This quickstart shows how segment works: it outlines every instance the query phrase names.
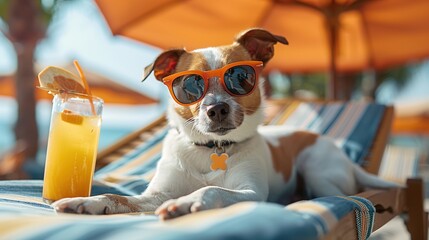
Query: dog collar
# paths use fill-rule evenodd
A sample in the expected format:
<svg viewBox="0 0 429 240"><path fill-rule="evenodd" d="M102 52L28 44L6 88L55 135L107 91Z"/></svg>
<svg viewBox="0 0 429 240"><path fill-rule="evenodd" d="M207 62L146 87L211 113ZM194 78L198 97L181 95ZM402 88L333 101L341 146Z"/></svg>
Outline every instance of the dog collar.
<svg viewBox="0 0 429 240"><path fill-rule="evenodd" d="M237 142L233 141L229 141L227 140L217 141L212 140L206 143L202 143L194 142L191 143L197 146L203 146L208 148L212 148L216 147L217 149L227 147ZM178 128L176 127L173 128L180 134L180 132Z"/></svg>
<svg viewBox="0 0 429 240"><path fill-rule="evenodd" d="M213 141L213 140L206 143L199 143L193 142L194 145L199 146L203 146L209 148L214 148L214 147L218 148L222 148L227 147L237 142L231 141L225 141L227 140L219 141Z"/></svg>
<svg viewBox="0 0 429 240"><path fill-rule="evenodd" d="M214 148L214 152L210 155L211 162L210 169L213 171L220 170L224 170L224 172L227 168L227 164L226 161L228 160L229 156L225 151L225 147L227 147L237 142L232 141L225 141L227 140L219 141L214 141L212 140L206 143L202 143L192 142L195 146L201 146L209 148ZM174 128L176 129L178 133L180 133L179 128Z"/></svg>
<svg viewBox="0 0 429 240"><path fill-rule="evenodd" d="M196 142L192 143L197 146L203 146L209 148L214 148L214 152L210 155L211 162L210 169L213 171L220 170L224 170L224 172L227 168L227 162L225 162L229 159L229 155L225 152L225 147L229 146L235 143L236 142L228 141L209 141L209 142L202 144L204 143L194 143Z"/></svg>

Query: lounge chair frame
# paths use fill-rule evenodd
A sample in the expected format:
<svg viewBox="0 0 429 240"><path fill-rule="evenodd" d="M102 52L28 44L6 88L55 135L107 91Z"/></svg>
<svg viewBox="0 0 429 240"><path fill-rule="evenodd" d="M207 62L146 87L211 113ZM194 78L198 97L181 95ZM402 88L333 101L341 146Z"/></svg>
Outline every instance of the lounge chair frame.
<svg viewBox="0 0 429 240"><path fill-rule="evenodd" d="M372 202L376 210L373 231L378 229L395 217L402 214L406 225L412 239L427 239L428 235L428 214L424 209L424 183L422 178L409 178L404 187L387 190L370 190L357 194L357 196L363 197ZM130 134L97 154L97 169L117 160L121 156L147 140L152 136L165 127L167 123L166 117L164 115L154 121L149 125ZM385 111L369 154L365 159L364 167L369 173L377 174L379 169L384 151L388 141L394 114L394 110L392 106L388 106ZM356 225L355 213L351 212L338 222L334 229L323 238L325 239L358 239ZM267 102L271 106L267 116L268 122L278 110L278 107L283 107L291 102L287 100L275 100Z"/></svg>

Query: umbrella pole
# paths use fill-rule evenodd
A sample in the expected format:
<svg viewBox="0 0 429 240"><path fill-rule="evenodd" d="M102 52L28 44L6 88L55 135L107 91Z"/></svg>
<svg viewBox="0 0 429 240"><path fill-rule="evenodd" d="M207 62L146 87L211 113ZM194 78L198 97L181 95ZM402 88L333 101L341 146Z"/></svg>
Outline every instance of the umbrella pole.
<svg viewBox="0 0 429 240"><path fill-rule="evenodd" d="M337 46L338 42L337 40L339 19L337 14L335 10L336 4L335 0L332 0L330 12L326 16L329 34L330 34L329 39L330 56L329 75L329 79L327 87L327 96L326 94L328 100L339 100L338 83L337 61L336 62L337 54Z"/></svg>
<svg viewBox="0 0 429 240"><path fill-rule="evenodd" d="M327 87L327 96L328 100L338 100L338 77L336 63L336 30L331 28L330 50L330 62L329 75L329 79Z"/></svg>

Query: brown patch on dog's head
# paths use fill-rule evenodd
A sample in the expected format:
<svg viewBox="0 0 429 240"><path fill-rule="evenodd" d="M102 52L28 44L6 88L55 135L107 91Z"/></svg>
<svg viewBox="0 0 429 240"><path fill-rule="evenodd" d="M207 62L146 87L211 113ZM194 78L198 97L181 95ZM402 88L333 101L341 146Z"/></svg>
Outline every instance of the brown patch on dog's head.
<svg viewBox="0 0 429 240"><path fill-rule="evenodd" d="M153 64L150 65L145 68L144 79L146 79L152 71L154 71L154 75L157 80L162 81L163 78L170 75L181 71L194 70L208 70L209 68L207 62L202 54L193 52L188 52L183 49L173 49L164 52L157 57ZM199 103L189 106L182 106L178 104L174 107L175 111L184 119L190 119L198 115L199 111Z"/></svg>
<svg viewBox="0 0 429 240"><path fill-rule="evenodd" d="M176 66L175 71L176 72L191 70L200 70L204 71L209 69L207 62L202 54L193 52L186 52L182 54ZM175 110L182 118L186 119L190 119L198 116L200 107L200 103L198 103L188 106L182 106L176 103Z"/></svg>
<svg viewBox="0 0 429 240"><path fill-rule="evenodd" d="M183 106L176 104L175 108L174 108L177 113L184 119L191 119L199 115L200 103L196 103L196 104L189 106Z"/></svg>
<svg viewBox="0 0 429 240"><path fill-rule="evenodd" d="M257 87L250 95L237 98L237 102L241 105L244 111L247 115L251 115L252 114L258 110L261 104L262 100L261 92L259 88Z"/></svg>
<svg viewBox="0 0 429 240"><path fill-rule="evenodd" d="M180 56L180 61L178 61L175 71L176 72L178 72L190 70L198 70L205 71L210 70L209 66L206 59L205 58L201 53L195 52L186 52Z"/></svg>
<svg viewBox="0 0 429 240"><path fill-rule="evenodd" d="M222 57L223 55L222 61L225 65L228 64L240 61L247 61L252 60L251 56L244 46L240 44L232 44L232 45L220 47L220 51L222 51ZM261 102L261 93L259 87L256 85L254 90L251 95L240 97L236 97L236 101L242 107L244 114L251 115L259 109Z"/></svg>
<svg viewBox="0 0 429 240"><path fill-rule="evenodd" d="M264 65L273 57L274 53L274 46L277 42L288 45L288 42L285 37L281 36L275 35L263 29L257 28L253 28L255 29L250 29L243 32L237 36L236 42L240 44L247 50L250 55L252 60L263 61Z"/></svg>
<svg viewBox="0 0 429 240"><path fill-rule="evenodd" d="M224 63L229 63L246 60L252 60L261 61L265 64L274 56L274 45L278 42L284 44L288 44L288 41L284 37L273 34L263 29L254 28L256 29L250 29L243 32L238 35L235 43L229 47L222 48L225 54L223 55L227 58ZM260 88L256 85L256 89L250 95L237 98L237 102L241 105L244 111L247 115L251 115L259 109L263 96Z"/></svg>
<svg viewBox="0 0 429 240"><path fill-rule="evenodd" d="M247 61L252 60L250 55L249 53L242 45L238 44L231 44L231 45L219 47L219 51L223 52L222 53L221 61L224 65L240 61Z"/></svg>
<svg viewBox="0 0 429 240"><path fill-rule="evenodd" d="M173 49L164 52L159 55L153 63L146 67L145 66L143 77L143 81L149 76L152 71L154 71L154 75L157 80L162 81L163 78L176 72L176 67L181 57L186 51L183 49Z"/></svg>

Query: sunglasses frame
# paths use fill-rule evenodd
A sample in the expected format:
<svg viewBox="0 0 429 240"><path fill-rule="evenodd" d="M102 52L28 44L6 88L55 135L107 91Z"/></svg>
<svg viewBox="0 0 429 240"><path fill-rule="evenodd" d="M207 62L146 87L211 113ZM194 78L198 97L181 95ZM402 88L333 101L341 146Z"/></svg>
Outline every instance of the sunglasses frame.
<svg viewBox="0 0 429 240"><path fill-rule="evenodd" d="M226 92L232 96L237 97L242 97L250 95L253 91L257 88L258 84L259 73L261 72L263 65L263 61L238 61L226 65L221 68L212 70L205 71L197 70L193 70L178 72L163 78L162 81L168 88L171 95L177 104L184 106L189 106L199 102L204 98L209 87L209 79L215 77L219 77L222 86ZM179 77L186 75L198 75L202 77L204 82L204 91L200 98L194 102L188 103L183 103L178 100L174 93L173 87L173 83L175 79ZM225 83L224 76L227 71L232 68L238 66L248 66L254 69L255 75L255 83L252 89L248 93L241 95L232 93L227 87Z"/></svg>

